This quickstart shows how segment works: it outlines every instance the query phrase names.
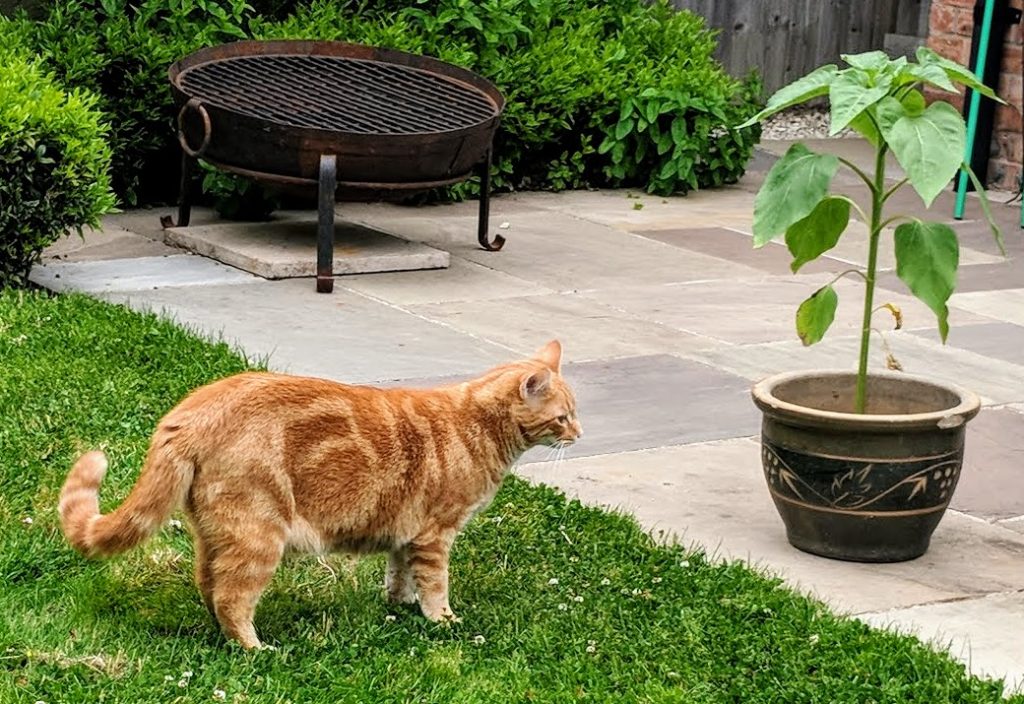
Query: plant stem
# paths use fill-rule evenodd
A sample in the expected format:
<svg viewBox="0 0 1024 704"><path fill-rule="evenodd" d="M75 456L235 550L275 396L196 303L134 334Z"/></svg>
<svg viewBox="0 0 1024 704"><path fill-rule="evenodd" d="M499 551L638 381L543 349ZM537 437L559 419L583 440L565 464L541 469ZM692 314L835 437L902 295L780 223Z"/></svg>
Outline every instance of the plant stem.
<svg viewBox="0 0 1024 704"><path fill-rule="evenodd" d="M859 413L865 413L868 357L873 311L873 299L877 268L878 248L882 226L882 211L885 193L885 158L887 149L884 144L877 149L874 179L871 189L872 203L869 236L869 255L865 281L864 310L860 346L859 364L856 384L855 411Z"/></svg>

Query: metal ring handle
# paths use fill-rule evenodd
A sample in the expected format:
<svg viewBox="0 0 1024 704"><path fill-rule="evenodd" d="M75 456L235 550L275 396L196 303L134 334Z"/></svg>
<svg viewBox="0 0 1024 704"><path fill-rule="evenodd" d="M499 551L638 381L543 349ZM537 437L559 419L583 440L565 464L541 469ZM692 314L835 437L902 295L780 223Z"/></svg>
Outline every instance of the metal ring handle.
<svg viewBox="0 0 1024 704"><path fill-rule="evenodd" d="M182 107L178 114L177 122L178 128L178 140L184 152L194 158L200 157L206 150L209 144L211 137L211 122L208 112L198 99L193 97L186 102ZM203 122L203 137L200 146L194 150L189 146L185 137L183 126L186 112L190 109L194 110L198 112Z"/></svg>

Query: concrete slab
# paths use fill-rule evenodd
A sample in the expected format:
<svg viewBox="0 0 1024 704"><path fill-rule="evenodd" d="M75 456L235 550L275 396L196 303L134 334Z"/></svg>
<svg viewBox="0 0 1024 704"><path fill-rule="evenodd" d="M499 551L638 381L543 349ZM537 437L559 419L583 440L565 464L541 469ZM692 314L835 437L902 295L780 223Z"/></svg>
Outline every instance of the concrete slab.
<svg viewBox="0 0 1024 704"><path fill-rule="evenodd" d="M858 138L851 139L841 138L816 138L812 139L788 140L766 140L761 143L760 147L771 154L782 156L796 141L802 143L812 151L824 154L834 154L850 161L866 172L873 172L875 165L875 157L873 149L865 140ZM904 174L898 162L891 152L887 156L887 173L893 180L900 180Z"/></svg>
<svg viewBox="0 0 1024 704"><path fill-rule="evenodd" d="M195 288L165 288L155 291L109 294L103 298L139 309L158 311L213 338L222 337L241 346L251 357L269 357L269 363L275 369L296 374L321 376L351 383L366 383L400 378L479 373L496 364L515 358L515 354L494 344L482 341L341 288L330 295L317 294L308 280L287 280L276 282L254 279L257 283L245 286L207 286Z"/></svg>
<svg viewBox="0 0 1024 704"><path fill-rule="evenodd" d="M1023 534L1024 534L1024 516L1012 518L996 522L998 526Z"/></svg>
<svg viewBox="0 0 1024 704"><path fill-rule="evenodd" d="M684 543L697 543L721 558L745 560L778 574L798 588L816 595L840 611L855 613L880 611L923 603L1024 589L1024 535L949 511L934 534L930 551L915 561L886 565L871 565L828 560L798 551L787 543L783 526L768 494L760 466L759 442L746 438L631 453L523 465L516 471L532 481L552 485L589 504L618 508L634 514L647 529L680 536Z"/></svg>
<svg viewBox="0 0 1024 704"><path fill-rule="evenodd" d="M660 283L724 278L728 279L761 274L757 270L714 257L694 253L561 213L546 211L535 211L510 217L509 240L501 252L488 252L480 249L474 240L467 240L465 233L472 229L475 218L457 218L433 219L404 217L398 222L376 217L370 225L449 251L454 255L557 291L567 291L626 286L641 281Z"/></svg>
<svg viewBox="0 0 1024 704"><path fill-rule="evenodd" d="M890 346L906 372L920 374L958 384L972 390L980 396L985 405L1024 402L1024 366L1006 363L967 351L940 345L913 335L895 333L888 336ZM833 336L812 347L804 348L798 340L782 342L724 347L702 351L693 355L698 359L754 381L776 373L798 369L856 369L859 345L858 338ZM884 370L884 351L875 339L868 367L877 370Z"/></svg>
<svg viewBox="0 0 1024 704"><path fill-rule="evenodd" d="M793 258L783 242L773 241L759 249L754 249L752 235L731 229L718 227L693 228L637 231L636 234L688 250L714 256L757 269L771 275L791 274L790 264ZM799 270L798 275L828 272L838 273L849 268L848 263L824 256L806 264Z"/></svg>
<svg viewBox="0 0 1024 704"><path fill-rule="evenodd" d="M42 252L42 262L47 263L54 261L70 262L97 261L173 255L183 253L180 249L174 248L116 226L111 225L96 229L84 229L82 238L72 233L49 246Z"/></svg>
<svg viewBox="0 0 1024 704"><path fill-rule="evenodd" d="M165 238L167 242L268 279L316 276L316 223L311 219L270 221L266 223L223 223L166 230ZM354 225L338 222L335 229L334 272L336 276L382 272L445 268L450 263L447 252Z"/></svg>
<svg viewBox="0 0 1024 704"><path fill-rule="evenodd" d="M501 307L480 302L531 295L552 293L551 289L454 256L447 269L414 272L384 273L347 276L335 284L390 303L404 306L409 305L450 302L466 302L467 306L474 304L478 308L492 313Z"/></svg>
<svg viewBox="0 0 1024 704"><path fill-rule="evenodd" d="M947 344L985 356L1017 364L1024 364L1024 327L1007 323L992 322L988 323L959 325L951 328L947 340ZM934 342L940 342L939 332L935 328L909 331L913 334Z"/></svg>
<svg viewBox="0 0 1024 704"><path fill-rule="evenodd" d="M955 293L950 300L950 304L964 310L968 310L987 317L1020 326L1024 326L1024 288L1018 288L995 291L981 291L969 293Z"/></svg>
<svg viewBox="0 0 1024 704"><path fill-rule="evenodd" d="M1024 259L1018 258L989 264L980 264L960 266L957 273L957 292L962 294L978 291L988 291L1012 288L1024 288ZM901 291L905 290L905 286L892 271L880 276L877 284L881 287Z"/></svg>
<svg viewBox="0 0 1024 704"><path fill-rule="evenodd" d="M997 409L985 409L968 424L964 464L960 480L953 497L952 506L958 510L989 520L1004 519L1024 516L1024 418L1024 414L1005 407Z"/></svg>
<svg viewBox="0 0 1024 704"><path fill-rule="evenodd" d="M796 340L795 317L798 305L820 287L830 282L835 277L825 273L803 276L780 276L708 281L657 286L633 286L585 292L585 296L640 317L690 333L733 344L787 340ZM828 336L857 333L861 327L863 287L859 280L844 280L835 285L841 303ZM934 315L923 303L908 295L888 293L878 297L877 303L890 302L901 308L907 328L935 326ZM951 308L950 325L982 322L986 319ZM880 314L877 319L880 326L892 327Z"/></svg>
<svg viewBox="0 0 1024 704"><path fill-rule="evenodd" d="M705 348L714 341L640 319L574 294L553 294L505 299L490 304L479 300L411 306L410 310L424 317L527 354L531 353L552 337L559 337L570 359L577 361L657 354L667 351L678 353Z"/></svg>
<svg viewBox="0 0 1024 704"><path fill-rule="evenodd" d="M158 289L170 287L201 287L251 283L255 279L252 275L205 258L186 254L178 254L173 256L166 256L75 262L52 262L34 267L30 275L30 280L37 285L59 292L72 291L99 293Z"/></svg>
<svg viewBox="0 0 1024 704"><path fill-rule="evenodd" d="M1006 692L1024 692L1024 592L1003 594L993 594L980 598L920 606L862 615L858 618L871 625L913 635L938 647L947 649L958 659L968 665L972 673L984 677L1004 679Z"/></svg>

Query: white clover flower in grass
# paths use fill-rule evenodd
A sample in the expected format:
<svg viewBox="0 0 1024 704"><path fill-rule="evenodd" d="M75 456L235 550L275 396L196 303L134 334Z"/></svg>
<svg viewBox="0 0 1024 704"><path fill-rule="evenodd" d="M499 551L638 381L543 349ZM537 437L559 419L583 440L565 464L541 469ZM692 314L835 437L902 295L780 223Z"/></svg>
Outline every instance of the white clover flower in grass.
<svg viewBox="0 0 1024 704"><path fill-rule="evenodd" d="M559 603L557 606L558 610L563 611L567 610L568 606L564 603Z"/></svg>
<svg viewBox="0 0 1024 704"><path fill-rule="evenodd" d="M601 580L600 584L603 586L608 586L611 584L611 580L607 578L605 578Z"/></svg>
<svg viewBox="0 0 1024 704"><path fill-rule="evenodd" d="M187 688L188 686L188 680L186 679L182 679L178 681L177 686L180 688Z"/></svg>
<svg viewBox="0 0 1024 704"><path fill-rule="evenodd" d="M389 614L385 616L385 621L390 623L391 622L395 622L397 618L395 615Z"/></svg>
<svg viewBox="0 0 1024 704"><path fill-rule="evenodd" d="M220 701L224 701L226 698L226 692L221 689L214 689L212 695L214 700Z"/></svg>
<svg viewBox="0 0 1024 704"><path fill-rule="evenodd" d="M638 588L634 588L631 592L633 596L637 596L641 594L642 590Z"/></svg>
<svg viewBox="0 0 1024 704"><path fill-rule="evenodd" d="M558 578L551 577L548 581L548 585L551 586L556 586L560 583L559 582Z"/></svg>
<svg viewBox="0 0 1024 704"><path fill-rule="evenodd" d="M34 522L33 518L29 516L25 516L21 521L24 525L32 525Z"/></svg>
<svg viewBox="0 0 1024 704"><path fill-rule="evenodd" d="M652 583L657 584L663 581L661 577L655 577L652 579Z"/></svg>
<svg viewBox="0 0 1024 704"><path fill-rule="evenodd" d="M690 566L690 562L688 560L684 560L679 563L681 568L687 568Z"/></svg>
<svg viewBox="0 0 1024 704"><path fill-rule="evenodd" d="M477 645L483 645L486 641L485 637L481 634L477 634L479 635L474 636L472 640Z"/></svg>
<svg viewBox="0 0 1024 704"><path fill-rule="evenodd" d="M173 529L182 529L182 522L177 519L171 519L168 523L169 527Z"/></svg>
<svg viewBox="0 0 1024 704"><path fill-rule="evenodd" d="M820 638L818 634L812 634L809 638L809 642L813 645L817 644L819 642Z"/></svg>
<svg viewBox="0 0 1024 704"><path fill-rule="evenodd" d="M165 675L164 680L168 682L170 682L174 681L174 677L171 675Z"/></svg>
<svg viewBox="0 0 1024 704"><path fill-rule="evenodd" d="M569 562L572 563L577 563L579 562L579 558L575 556L570 556L569 558Z"/></svg>
<svg viewBox="0 0 1024 704"><path fill-rule="evenodd" d="M584 601L584 597L582 595L578 595L573 597L573 601L578 602L576 603L581 603Z"/></svg>
<svg viewBox="0 0 1024 704"><path fill-rule="evenodd" d="M595 653L596 651L596 646L594 645L588 645L586 648L586 652L589 653Z"/></svg>

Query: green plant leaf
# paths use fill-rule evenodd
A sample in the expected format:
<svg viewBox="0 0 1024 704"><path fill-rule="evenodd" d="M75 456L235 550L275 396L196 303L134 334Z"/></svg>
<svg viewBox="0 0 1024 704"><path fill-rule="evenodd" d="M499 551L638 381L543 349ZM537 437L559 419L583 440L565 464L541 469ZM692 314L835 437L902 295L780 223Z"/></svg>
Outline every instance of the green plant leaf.
<svg viewBox="0 0 1024 704"><path fill-rule="evenodd" d="M898 276L906 284L913 294L937 314L940 337L944 343L948 334L948 309L946 303L955 289L959 254L958 240L955 231L947 225L940 223L915 221L898 225L895 231L895 252Z"/></svg>
<svg viewBox="0 0 1024 704"><path fill-rule="evenodd" d="M815 259L836 245L848 225L850 213L850 202L847 198L830 196L820 201L813 211L806 217L790 226L786 231L785 238L786 245L794 258L790 269L795 273L805 264Z"/></svg>
<svg viewBox="0 0 1024 704"><path fill-rule="evenodd" d="M829 98L831 105L831 120L829 134L836 135L849 125L852 121L867 109L886 96L891 86L891 80L888 76L877 86L869 87L862 78L865 74L855 69L841 72L836 76L829 87Z"/></svg>
<svg viewBox="0 0 1024 704"><path fill-rule="evenodd" d="M848 126L863 136L873 146L878 147L881 142L881 136L879 132L871 118L869 111L864 111L852 120Z"/></svg>
<svg viewBox="0 0 1024 704"><path fill-rule="evenodd" d="M799 307L796 316L796 324L797 332L804 346L809 346L818 342L822 339L834 320L838 302L838 297L833 287L829 284L819 289L802 303Z"/></svg>
<svg viewBox="0 0 1024 704"><path fill-rule="evenodd" d="M888 132L887 140L897 160L906 172L911 183L923 200L926 206L930 206L939 193L950 183L962 162L966 141L966 129L961 115L949 103L937 102L929 106L919 115L905 115L896 120Z"/></svg>
<svg viewBox="0 0 1024 704"><path fill-rule="evenodd" d="M774 237L785 232L791 225L809 215L826 195L830 184L839 164L838 157L814 153L802 144L798 143L791 146L784 156L772 167L755 199L753 224L754 246L759 247L765 245Z"/></svg>
<svg viewBox="0 0 1024 704"><path fill-rule="evenodd" d="M745 122L737 126L738 129L748 127L761 120L794 105L828 93L830 84L838 71L838 67L832 63L820 67L801 78L780 89L769 98L765 108Z"/></svg>
<svg viewBox="0 0 1024 704"><path fill-rule="evenodd" d="M940 66L932 64L912 64L903 69L900 83L913 83L919 81L933 86L951 93L959 93L959 91L950 79L946 72Z"/></svg>
<svg viewBox="0 0 1024 704"><path fill-rule="evenodd" d="M920 65L935 65L941 68L949 78L964 85L993 100L1005 104L1005 101L998 97L992 89L980 81L976 75L966 67L943 57L927 47L919 47L915 55Z"/></svg>
<svg viewBox="0 0 1024 704"><path fill-rule="evenodd" d="M886 66L891 63L890 59L883 51L871 51L852 55L846 54L841 55L842 60L853 67L864 70L876 71Z"/></svg>
<svg viewBox="0 0 1024 704"><path fill-rule="evenodd" d="M962 167L966 172L973 183L978 194L982 210L990 227L993 236L1000 250L1001 254L1006 255L1005 247L1001 230L993 217L986 191L977 176L968 164L964 163Z"/></svg>
<svg viewBox="0 0 1024 704"><path fill-rule="evenodd" d="M616 139L621 140L625 138L634 128L635 122L633 118L628 118L627 120L620 122L616 125L615 134Z"/></svg>

